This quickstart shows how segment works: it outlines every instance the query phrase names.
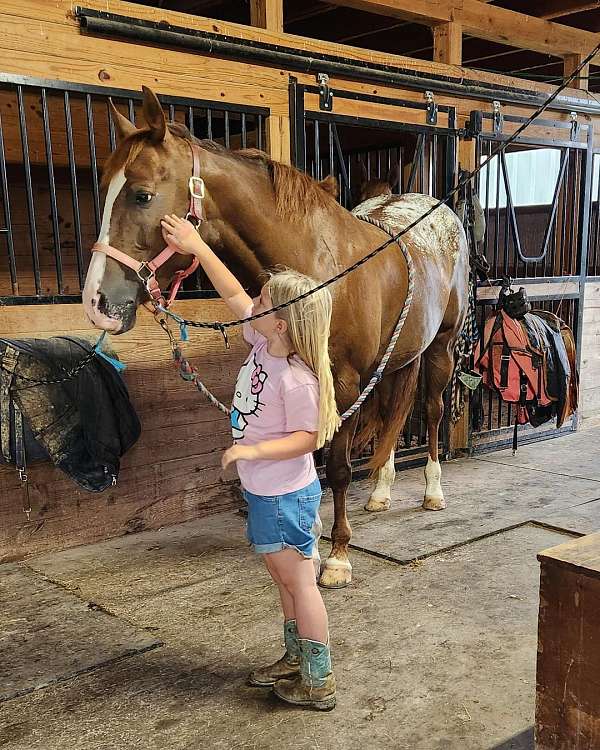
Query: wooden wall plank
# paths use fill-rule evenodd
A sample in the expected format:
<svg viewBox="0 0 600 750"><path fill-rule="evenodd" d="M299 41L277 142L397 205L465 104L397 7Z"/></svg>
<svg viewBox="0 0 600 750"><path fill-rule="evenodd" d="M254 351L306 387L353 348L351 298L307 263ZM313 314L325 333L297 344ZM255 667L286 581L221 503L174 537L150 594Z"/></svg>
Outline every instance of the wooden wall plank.
<svg viewBox="0 0 600 750"><path fill-rule="evenodd" d="M283 34L242 25L173 11L114 0L86 0L86 7L157 22L165 22L185 27L234 37L290 46L308 53L317 52L336 55L364 61L398 66L444 76L451 75L470 77L493 84L520 87L524 84L522 79L443 65L438 63L369 50L287 34ZM40 21L50 20L68 25L78 34L79 28L71 10L77 4L68 0L26 0L3 0L2 10L5 14ZM550 92L554 89L549 84L527 81L527 89ZM589 102L591 98L574 89L568 92ZM100 47L105 40L97 40Z"/></svg>
<svg viewBox="0 0 600 750"><path fill-rule="evenodd" d="M584 301L581 373L580 371L581 391L580 399L582 418L586 420L600 416L600 282L596 281L586 282Z"/></svg>
<svg viewBox="0 0 600 750"><path fill-rule="evenodd" d="M128 365L124 378L142 425L141 440L124 456L118 486L99 494L85 492L48 463L32 465L29 471L29 491L33 512L29 523L21 509L22 493L15 467L0 467L0 561L95 541L113 536L182 521L239 505L234 470L224 474L219 466L222 450L232 443L228 419L205 401L192 384L181 379L172 363L166 339L149 314L142 310L136 327L124 335L110 337L110 345ZM0 307L0 330L3 336L18 338L54 335L80 335L95 341L98 332L90 328L80 305ZM231 331L231 349L226 354L221 335L214 332L193 332L184 351L201 371L204 381L222 401L230 403L236 375L247 351L238 331ZM221 300L189 300L177 302L174 308L186 317L205 320L228 319L228 314Z"/></svg>
<svg viewBox="0 0 600 750"><path fill-rule="evenodd" d="M38 32L34 51L23 35L23 18L1 12L0 17L0 49L4 50L2 68L4 72L22 73L43 79L52 78L80 83L89 83L138 91L144 82L158 93L194 97L200 89L203 99L258 106L269 106L275 113L283 116L288 113L287 81L282 85L282 73L276 69L248 63L242 64L213 57L107 39L99 39L81 34L77 26L40 19L36 24Z"/></svg>

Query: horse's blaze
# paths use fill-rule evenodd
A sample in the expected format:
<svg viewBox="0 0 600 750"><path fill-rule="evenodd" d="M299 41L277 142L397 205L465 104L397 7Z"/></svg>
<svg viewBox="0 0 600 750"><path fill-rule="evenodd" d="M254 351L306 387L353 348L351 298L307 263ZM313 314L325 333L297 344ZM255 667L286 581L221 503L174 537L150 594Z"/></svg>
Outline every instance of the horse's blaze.
<svg viewBox="0 0 600 750"><path fill-rule="evenodd" d="M104 290L102 287L106 270L107 257L102 253L97 252L92 254L82 295L84 310L91 323L98 328L115 333L121 330L123 323L119 317L109 315L101 310L101 293L105 294L108 300L114 298L110 290ZM110 225L114 203L125 184L126 179L122 168L111 179L107 192L98 242L110 245Z"/></svg>

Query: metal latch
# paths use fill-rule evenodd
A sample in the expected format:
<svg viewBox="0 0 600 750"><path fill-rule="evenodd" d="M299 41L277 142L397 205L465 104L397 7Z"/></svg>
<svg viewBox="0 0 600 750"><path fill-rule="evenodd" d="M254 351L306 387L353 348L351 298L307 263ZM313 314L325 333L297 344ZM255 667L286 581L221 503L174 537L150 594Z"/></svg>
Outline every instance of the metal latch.
<svg viewBox="0 0 600 750"><path fill-rule="evenodd" d="M319 73L315 76L319 85L319 104L320 110L332 111L333 105L333 93L329 86L329 76L325 73Z"/></svg>
<svg viewBox="0 0 600 750"><path fill-rule="evenodd" d="M476 109L475 111L471 111L470 116L465 128L464 135L465 139L469 140L478 136L479 136L483 129L483 113Z"/></svg>
<svg viewBox="0 0 600 750"><path fill-rule="evenodd" d="M578 121L578 113L574 111L570 111L570 124L571 122L570 139L572 141L576 141L578 136L579 128L580 124Z"/></svg>
<svg viewBox="0 0 600 750"><path fill-rule="evenodd" d="M428 90L424 94L425 98L427 107L426 112L426 120L428 124L433 125L437 125L438 111L438 107L435 101L434 95L432 91Z"/></svg>
<svg viewBox="0 0 600 750"><path fill-rule="evenodd" d="M500 101L495 100L492 102L493 110L493 130L494 134L500 134L503 129L503 120L502 107Z"/></svg>

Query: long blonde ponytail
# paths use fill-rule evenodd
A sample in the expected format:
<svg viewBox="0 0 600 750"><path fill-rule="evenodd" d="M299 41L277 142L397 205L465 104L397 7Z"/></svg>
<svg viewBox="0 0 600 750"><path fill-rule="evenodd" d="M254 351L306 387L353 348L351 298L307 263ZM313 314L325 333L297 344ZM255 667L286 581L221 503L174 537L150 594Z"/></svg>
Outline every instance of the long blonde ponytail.
<svg viewBox="0 0 600 750"><path fill-rule="evenodd" d="M325 288L275 314L288 323L288 333L296 353L318 378L320 391L319 414L319 423L317 447L321 447L332 438L340 424L340 418L337 408L328 346L332 308L332 299L329 290ZM314 288L318 283L305 275L290 269L286 269L272 273L267 285L273 306L284 303Z"/></svg>

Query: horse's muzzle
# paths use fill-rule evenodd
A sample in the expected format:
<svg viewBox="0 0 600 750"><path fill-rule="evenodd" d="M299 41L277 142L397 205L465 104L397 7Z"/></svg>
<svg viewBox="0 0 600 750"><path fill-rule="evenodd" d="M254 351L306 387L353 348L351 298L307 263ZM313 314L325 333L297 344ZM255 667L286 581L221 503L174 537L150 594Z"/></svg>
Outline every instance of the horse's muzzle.
<svg viewBox="0 0 600 750"><path fill-rule="evenodd" d="M94 326L115 335L124 333L132 328L135 323L136 317L136 304L134 300L129 300L122 303L110 303L103 293L97 293L84 301L84 307L87 317Z"/></svg>

